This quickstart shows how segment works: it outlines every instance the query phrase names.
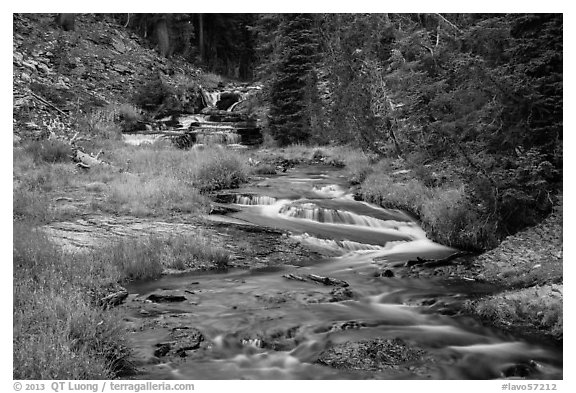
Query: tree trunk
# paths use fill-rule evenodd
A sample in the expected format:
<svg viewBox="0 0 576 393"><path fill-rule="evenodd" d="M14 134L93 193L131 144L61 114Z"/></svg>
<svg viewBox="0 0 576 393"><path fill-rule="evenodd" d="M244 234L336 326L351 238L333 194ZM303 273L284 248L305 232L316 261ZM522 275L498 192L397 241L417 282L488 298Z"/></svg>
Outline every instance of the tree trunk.
<svg viewBox="0 0 576 393"><path fill-rule="evenodd" d="M156 26L156 37L157 35L159 53L163 56L167 57L169 54L170 45L168 28L166 18L164 17L159 19Z"/></svg>
<svg viewBox="0 0 576 393"><path fill-rule="evenodd" d="M56 16L55 20L56 24L64 30L67 31L74 31L75 27L75 14L73 13L61 13Z"/></svg>
<svg viewBox="0 0 576 393"><path fill-rule="evenodd" d="M205 61L205 56L204 35L204 19L203 14L198 14L199 29L198 42L200 57L201 61Z"/></svg>

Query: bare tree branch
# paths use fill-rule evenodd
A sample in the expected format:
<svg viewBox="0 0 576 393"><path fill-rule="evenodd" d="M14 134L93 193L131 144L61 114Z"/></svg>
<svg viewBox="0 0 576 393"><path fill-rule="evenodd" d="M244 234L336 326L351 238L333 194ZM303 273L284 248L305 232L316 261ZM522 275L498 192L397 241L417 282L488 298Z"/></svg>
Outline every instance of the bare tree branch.
<svg viewBox="0 0 576 393"><path fill-rule="evenodd" d="M456 30L461 34L464 32L454 24L445 18L445 17L438 13L435 13L436 17L437 16L446 23Z"/></svg>

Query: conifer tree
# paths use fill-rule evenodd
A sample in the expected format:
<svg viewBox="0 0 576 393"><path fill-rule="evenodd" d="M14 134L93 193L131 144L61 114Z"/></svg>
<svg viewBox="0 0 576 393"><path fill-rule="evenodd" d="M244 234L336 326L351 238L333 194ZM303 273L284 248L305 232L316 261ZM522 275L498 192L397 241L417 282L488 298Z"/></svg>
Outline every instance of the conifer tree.
<svg viewBox="0 0 576 393"><path fill-rule="evenodd" d="M316 87L315 68L318 61L318 34L316 28L316 16L311 14L289 14L283 16L279 29L280 37L279 49L280 57L276 71L272 77L270 88L270 101L269 128L272 135L280 145L309 141L311 135L311 113L312 101L317 95L314 91Z"/></svg>

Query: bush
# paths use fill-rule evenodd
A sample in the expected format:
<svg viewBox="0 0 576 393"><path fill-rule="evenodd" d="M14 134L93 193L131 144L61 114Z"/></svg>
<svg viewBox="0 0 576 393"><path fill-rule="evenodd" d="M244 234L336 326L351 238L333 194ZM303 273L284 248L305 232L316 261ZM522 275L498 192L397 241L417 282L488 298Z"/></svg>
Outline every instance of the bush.
<svg viewBox="0 0 576 393"><path fill-rule="evenodd" d="M203 107L200 89L196 82L189 78L183 77L175 77L172 83L165 79L158 73L154 73L145 80L140 87L133 100L134 104L157 117L165 116L177 113L198 113Z"/></svg>
<svg viewBox="0 0 576 393"><path fill-rule="evenodd" d="M24 145L24 150L33 157L36 162L46 162L51 163L71 161L72 150L71 146L63 141L50 139L50 140L31 141Z"/></svg>
<svg viewBox="0 0 576 393"><path fill-rule="evenodd" d="M494 222L490 220L483 220L475 207L467 199L466 191L463 186L456 189L436 189L432 198L424 200L420 209L420 216L423 224L423 228L431 238L445 245L471 250L494 248L498 243Z"/></svg>
<svg viewBox="0 0 576 393"><path fill-rule="evenodd" d="M423 228L431 239L445 245L467 250L483 250L492 248L497 245L499 239L496 230L496 222L482 215L482 211L469 200L469 195L464 186L426 187L421 180L410 179L400 182L387 175L380 174L380 170L370 174L361 186L360 195L364 200L386 207L404 210L416 216L421 222Z"/></svg>
<svg viewBox="0 0 576 393"><path fill-rule="evenodd" d="M121 139L122 128L117 124L118 110L115 106L109 105L105 107L90 108L88 113L76 119L76 127L81 130L86 131L92 136L96 136L103 139L116 140Z"/></svg>
<svg viewBox="0 0 576 393"><path fill-rule="evenodd" d="M197 152L195 167L192 174L192 181L195 187L204 192L209 191L214 191L229 188L236 188L242 183L248 181L248 170L245 162L240 156L217 148Z"/></svg>
<svg viewBox="0 0 576 393"><path fill-rule="evenodd" d="M121 129L124 131L132 131L140 129L139 123L143 117L140 111L135 106L128 104L122 104L118 109L117 116L118 121L119 119Z"/></svg>

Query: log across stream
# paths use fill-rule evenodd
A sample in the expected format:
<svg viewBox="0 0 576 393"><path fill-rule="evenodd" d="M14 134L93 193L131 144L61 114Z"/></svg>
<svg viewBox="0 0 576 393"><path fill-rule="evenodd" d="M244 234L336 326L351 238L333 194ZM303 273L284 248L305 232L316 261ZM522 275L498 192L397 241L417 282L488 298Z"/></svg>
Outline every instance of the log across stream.
<svg viewBox="0 0 576 393"><path fill-rule="evenodd" d="M488 379L508 377L524 377L538 379L560 379L562 375L562 350L536 342L529 342L483 326L472 319L455 315L461 304L472 296L493 290L490 286L456 280L446 281L418 280L374 273L418 258L432 260L448 257L457 251L430 241L417 223L401 211L389 210L354 200L346 185L346 180L338 170L322 166L296 168L230 193L224 199L236 208L226 220L277 229L325 257L296 265L285 264L262 269L239 269L221 273L169 275L153 281L134 282L128 287L127 316L134 363L140 371L136 378L155 379Z"/></svg>

